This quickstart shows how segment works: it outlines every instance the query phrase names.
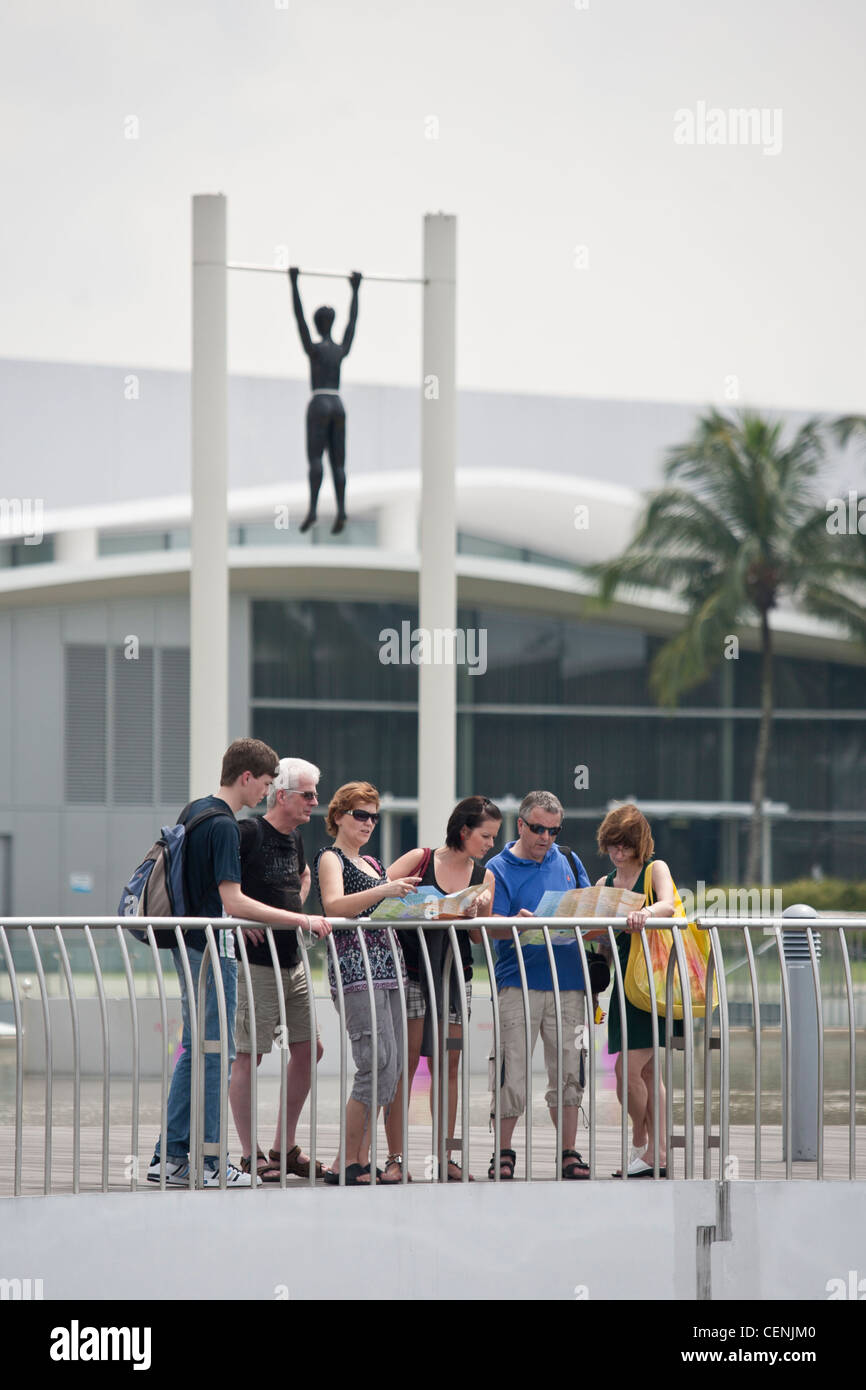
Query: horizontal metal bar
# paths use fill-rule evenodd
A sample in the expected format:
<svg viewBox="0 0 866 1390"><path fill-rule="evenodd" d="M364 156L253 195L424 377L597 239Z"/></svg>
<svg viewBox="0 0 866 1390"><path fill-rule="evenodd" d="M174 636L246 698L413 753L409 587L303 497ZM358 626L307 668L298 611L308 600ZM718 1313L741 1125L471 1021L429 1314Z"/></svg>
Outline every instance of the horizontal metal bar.
<svg viewBox="0 0 866 1390"><path fill-rule="evenodd" d="M48 917L0 917L0 924L11 929L90 926L95 929L113 929L118 926L142 930L149 925L155 929L179 926L184 930L201 930L209 925L218 929L253 928L261 930L263 923L246 919L222 918L168 918L66 917L57 915ZM569 916L565 917L478 917L447 921L407 919L367 919L371 927L391 925L446 931L452 925L474 929L479 927L500 928L515 926L522 930L537 930L543 923L558 929L577 927L586 930L612 927L621 930L627 929L627 917ZM866 929L866 916L804 918L751 916L747 914L741 917L698 916L692 920L701 928L742 929L744 925L757 928L778 928L788 931ZM646 922L645 931L668 930L672 922L684 923L684 918L658 918ZM357 919L327 918L336 930L357 930ZM273 924L274 931L296 931L302 928Z"/></svg>
<svg viewBox="0 0 866 1390"><path fill-rule="evenodd" d="M264 273L278 274L285 277L289 274L287 269L253 263L233 262L226 262L226 269ZM414 284L427 284L427 280L421 277L398 276L374 273L362 273L362 283L369 281ZM345 280L349 280L350 275L344 272L316 270L299 270L299 276Z"/></svg>
<svg viewBox="0 0 866 1390"><path fill-rule="evenodd" d="M718 917L708 915L695 917L696 926L708 928L742 928L743 926L762 927L770 929L778 927L786 931L798 931L831 929L836 930L840 928L854 930L866 928L866 916L831 917L827 916L815 918L779 917L768 916Z"/></svg>

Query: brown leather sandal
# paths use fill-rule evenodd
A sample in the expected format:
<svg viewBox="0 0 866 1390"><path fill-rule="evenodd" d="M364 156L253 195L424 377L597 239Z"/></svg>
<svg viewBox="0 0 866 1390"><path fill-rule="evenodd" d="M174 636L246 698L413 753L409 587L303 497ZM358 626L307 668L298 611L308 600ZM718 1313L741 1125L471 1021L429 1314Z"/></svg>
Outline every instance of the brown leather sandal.
<svg viewBox="0 0 866 1390"><path fill-rule="evenodd" d="M257 1152L257 1174L261 1183L279 1183L280 1179L279 1164L274 1170L274 1166L259 1148ZM251 1173L251 1156L241 1157L240 1164L241 1171L245 1173Z"/></svg>
<svg viewBox="0 0 866 1390"><path fill-rule="evenodd" d="M296 1144L286 1153L286 1173L309 1179L310 1171L309 1159L301 1158L301 1150L300 1145ZM269 1156L271 1163L275 1164L279 1173L280 1157L280 1151L270 1149ZM321 1179L324 1171L322 1163L316 1160L315 1175L316 1179Z"/></svg>

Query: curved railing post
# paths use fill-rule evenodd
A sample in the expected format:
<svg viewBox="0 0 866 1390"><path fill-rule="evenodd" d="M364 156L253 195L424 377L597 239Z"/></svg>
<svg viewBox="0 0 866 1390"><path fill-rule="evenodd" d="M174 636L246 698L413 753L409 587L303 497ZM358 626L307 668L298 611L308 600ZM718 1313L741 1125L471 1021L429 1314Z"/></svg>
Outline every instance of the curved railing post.
<svg viewBox="0 0 866 1390"><path fill-rule="evenodd" d="M0 938L10 980L15 1030L16 1064L14 1163L13 1186L13 1196L21 1195L23 1143L23 1083L24 1073L23 1024L21 1004L14 961L4 926L0 925Z"/></svg>
<svg viewBox="0 0 866 1390"><path fill-rule="evenodd" d="M747 923L743 929L744 944L749 971L753 1013L754 1086L755 1096L755 1133L754 1150L755 1180L761 1179L762 1149L761 1135L762 1119L762 1070L761 1019L758 980L750 929Z"/></svg>
<svg viewBox="0 0 866 1390"><path fill-rule="evenodd" d="M585 1026L587 1039L588 1061L589 1119L589 1179L595 1179L596 1133L596 1094L597 1074L595 1051L595 1027L594 1004L589 971L588 959L580 927L574 926L573 929L580 958L584 985Z"/></svg>
<svg viewBox="0 0 866 1390"><path fill-rule="evenodd" d="M405 986L402 968L399 968L400 957L394 929L388 925L387 932L389 944L395 965L401 1021L401 1063L400 1072L403 1082L401 1088L401 1146L402 1158L400 1183L407 1186L409 1179L409 1162L408 1107L409 1103L408 1052L408 1024Z"/></svg>
<svg viewBox="0 0 866 1390"><path fill-rule="evenodd" d="M720 1070L720 1103L719 1120L720 1166L719 1179L724 1179L727 1161L730 1156L730 1030L725 967L720 937L716 928L712 926L709 930L711 948L709 958L715 965L713 973L719 996ZM713 1007L713 991L710 987L705 997L705 1037L707 1014L712 1021ZM708 978L711 986L710 971L708 967Z"/></svg>
<svg viewBox="0 0 866 1390"><path fill-rule="evenodd" d="M166 1187L167 1103L168 1095L168 1041L167 1006L163 971L152 925L148 922L145 928L147 941L151 949L154 965L160 1009L160 1033L162 1044L162 1058L160 1108L160 1190L164 1191ZM190 1186L193 1186L194 1168L193 1155L195 1151L191 1147L190 1154ZM176 935L180 936L180 928L176 927ZM195 1056L191 1060L194 1071ZM194 1003L190 994L190 1004Z"/></svg>
<svg viewBox="0 0 866 1390"><path fill-rule="evenodd" d="M296 932L304 969L307 995L311 1058L310 1069L309 1152L309 1185L314 1186L316 1179L317 1126L318 1032L317 1017L312 977L306 944L303 939L303 930L296 927ZM284 1159L281 1154L281 1171Z"/></svg>
<svg viewBox="0 0 866 1390"><path fill-rule="evenodd" d="M327 938L329 954L334 976L336 1000L339 1020L340 1046L340 1095L338 1149L338 1186L345 1187L346 1155L347 1062L347 1043L345 1003L340 963L333 932Z"/></svg>
<svg viewBox="0 0 866 1390"><path fill-rule="evenodd" d="M629 1161L628 1122L628 1029L626 1011L626 1000L623 973L614 929L609 926L607 930L612 953L612 959L620 1016L621 1042L621 1165L620 1176L623 1181L627 1180Z"/></svg>
<svg viewBox="0 0 866 1390"><path fill-rule="evenodd" d="M236 927L235 934L236 944L240 954L240 958L249 1011L250 1068L250 1190L257 1190L259 1185L257 1181L258 1165L257 1117L258 1113L257 1092L257 1024L255 1010L254 994L244 930ZM278 989L278 999L282 993Z"/></svg>
<svg viewBox="0 0 866 1390"><path fill-rule="evenodd" d="M81 1085L79 1010L68 954L60 926L55 924L55 934L69 998L72 1031L73 1091L73 1195L80 1191Z"/></svg>
<svg viewBox="0 0 866 1390"><path fill-rule="evenodd" d="M542 922L541 926L551 974L554 1004L556 1039L556 1096L557 1100L555 1180L559 1182L562 1178L563 1128L563 1079L562 1075L563 1063L562 1015L560 990L553 946L547 922Z"/></svg>
<svg viewBox="0 0 866 1390"><path fill-rule="evenodd" d="M481 926L481 932L491 994L491 1006L493 1029L493 1055L491 1097L493 1105L494 1152L493 1159L494 1182L499 1183L501 1179L501 1091L500 1079L502 1061L501 1052L501 1030L499 1004L495 973L495 966L486 926Z"/></svg>
<svg viewBox="0 0 866 1390"><path fill-rule="evenodd" d="M430 1179L434 1182L441 1180L439 1136L440 1096L439 1088L440 1076L440 1047L439 1028L435 1023L431 1028L432 1047L431 1090L431 1117L432 1123L430 1165ZM428 1008L433 1011L436 997L434 981L428 948L423 928L416 923L416 930L420 957L424 968L428 994ZM442 1065L447 1067L447 1057L442 1060ZM447 1181L447 1169L444 1180Z"/></svg>
<svg viewBox="0 0 866 1390"><path fill-rule="evenodd" d="M646 929L641 926L640 933L641 944L647 976L650 1002L653 1060L653 1121L654 1179L660 1179L659 1140L660 1079L660 1053L658 1012L651 955ZM627 1099L624 1108L627 1110Z"/></svg>
<svg viewBox="0 0 866 1390"><path fill-rule="evenodd" d="M140 1056L138 1015L134 976L123 926L116 924L116 933L123 960L130 1008L132 1076L131 1113L131 1190L136 1191L138 1186L140 1089Z"/></svg>
<svg viewBox="0 0 866 1390"><path fill-rule="evenodd" d="M280 1186L284 1189L286 1185L287 1131L287 1074L289 1055L285 1002L282 985L281 970L272 927L268 924L265 928L265 934L271 958L271 964L274 975L279 1020L280 1054ZM257 1127L251 1134L251 1149L255 1147L257 1169ZM254 1063L257 1052L253 1056Z"/></svg>
<svg viewBox="0 0 866 1390"><path fill-rule="evenodd" d="M86 925L83 929L93 967L99 1003L102 1038L103 1066L102 1110L102 1190L107 1193L109 1184L110 1130L110 1046L108 1013L102 973L90 927Z"/></svg>
<svg viewBox="0 0 866 1390"><path fill-rule="evenodd" d="M47 988L42 960L33 926L28 924L27 932L34 958L42 1006L45 1055L45 1094L43 1191L46 1196L51 1190L52 1138L53 1110L53 1057L52 1034Z"/></svg>
<svg viewBox="0 0 866 1390"><path fill-rule="evenodd" d="M448 925L450 948L457 980L460 1001L461 1035L461 1154L463 1160L461 1170L461 1181L465 1183L469 1181L470 1119L470 1066L468 1005L461 956L454 923ZM450 982L451 963L446 960L446 975ZM450 1005L445 1016L450 1019ZM450 1022L448 1032L450 1043ZM455 1140L452 1134L448 1139Z"/></svg>
<svg viewBox="0 0 866 1390"><path fill-rule="evenodd" d="M531 1181L532 1173L532 1053L531 1030L531 1013L525 964L519 930L513 923L511 930L517 958L521 985L525 1032L525 1148L526 1182Z"/></svg>
<svg viewBox="0 0 866 1390"><path fill-rule="evenodd" d="M371 1073L371 1092L369 1117L370 1169L370 1189L375 1188L378 1182L377 1161L378 1129L378 1072L379 1064L377 1015L375 994L368 952L363 927L359 925L355 928L360 947L368 993L371 1021L371 1050L372 1054Z"/></svg>
<svg viewBox="0 0 866 1390"><path fill-rule="evenodd" d="M684 1176L688 1179L694 1178L694 1102L693 1049L694 1045L693 1018L690 981L678 918L667 919L672 933L677 972L679 976L684 1028L684 1144L685 1159Z"/></svg>

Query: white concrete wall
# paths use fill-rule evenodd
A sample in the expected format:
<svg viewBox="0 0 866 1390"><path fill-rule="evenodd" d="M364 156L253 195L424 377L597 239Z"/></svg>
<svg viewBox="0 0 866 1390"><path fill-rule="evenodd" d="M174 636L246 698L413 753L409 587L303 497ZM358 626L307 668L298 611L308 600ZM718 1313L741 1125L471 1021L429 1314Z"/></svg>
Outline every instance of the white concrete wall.
<svg viewBox="0 0 866 1390"><path fill-rule="evenodd" d="M716 1184L697 1181L623 1186L615 1183L412 1186L395 1190L316 1189L180 1192L11 1198L4 1201L0 1278L42 1278L45 1299L131 1298L158 1299L425 1299L686 1300L695 1299L697 1227L715 1222ZM826 1300L828 1281L862 1269L866 1183L733 1183L733 1241L712 1246L712 1299Z"/></svg>
<svg viewBox="0 0 866 1390"><path fill-rule="evenodd" d="M418 1183L399 1190L314 1189L175 1192L8 1199L1 1210L4 1230L0 1276L42 1278L45 1299L121 1298L170 1299L234 1298L274 1300L284 1288L290 1299L461 1299L694 1298L696 1225L713 1220L714 1188L712 1183L637 1185L623 1190L615 1184L487 1184L432 1186Z"/></svg>
<svg viewBox="0 0 866 1390"><path fill-rule="evenodd" d="M735 1299L827 1299L834 1288L832 1280L841 1280L846 1287L863 1281L858 1298L866 1299L866 1182L792 1182L731 1182L731 1241L715 1243L711 1252L713 1297Z"/></svg>

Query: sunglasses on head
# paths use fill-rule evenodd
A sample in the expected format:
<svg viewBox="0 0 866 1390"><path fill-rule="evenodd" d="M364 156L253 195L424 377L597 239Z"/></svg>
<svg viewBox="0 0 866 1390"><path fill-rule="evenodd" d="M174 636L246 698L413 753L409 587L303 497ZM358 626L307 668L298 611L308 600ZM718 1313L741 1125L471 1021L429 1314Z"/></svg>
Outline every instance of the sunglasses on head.
<svg viewBox="0 0 866 1390"><path fill-rule="evenodd" d="M356 821L363 822L370 821L374 825L378 823L379 819L379 813L358 809L353 809L348 812Z"/></svg>
<svg viewBox="0 0 866 1390"><path fill-rule="evenodd" d="M562 828L561 824L553 827L549 827L536 823L524 822L530 832L536 835L547 834L553 838L559 835Z"/></svg>

